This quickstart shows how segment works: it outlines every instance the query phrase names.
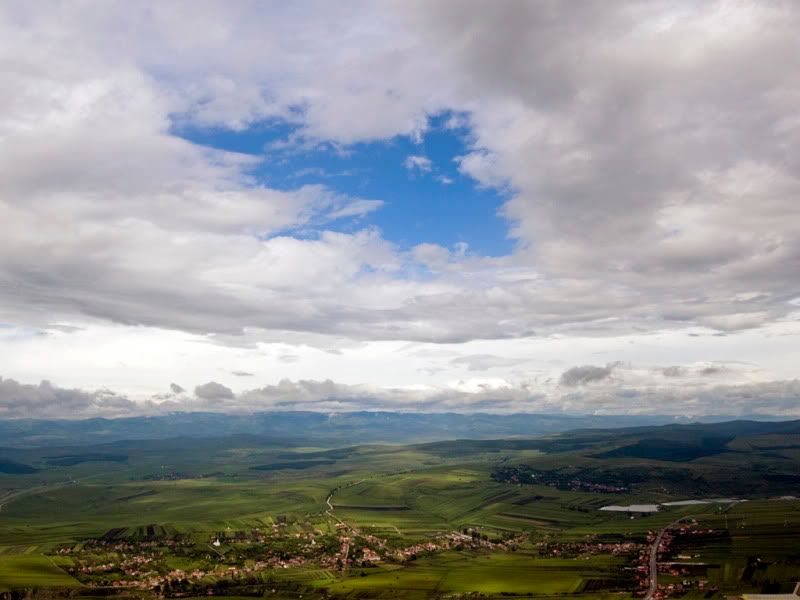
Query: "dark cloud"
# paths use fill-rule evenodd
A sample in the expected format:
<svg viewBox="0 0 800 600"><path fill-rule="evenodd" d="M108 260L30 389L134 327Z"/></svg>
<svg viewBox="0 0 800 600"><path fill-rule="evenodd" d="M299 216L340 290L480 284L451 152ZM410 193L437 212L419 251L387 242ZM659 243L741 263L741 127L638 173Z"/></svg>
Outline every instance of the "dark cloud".
<svg viewBox="0 0 800 600"><path fill-rule="evenodd" d="M233 400L236 397L231 389L217 382L213 381L200 385L195 388L195 395L201 399L213 403L217 403L229 400Z"/></svg>
<svg viewBox="0 0 800 600"><path fill-rule="evenodd" d="M686 374L686 369L680 366L672 366L664 368L662 372L664 376L669 377L680 377Z"/></svg>
<svg viewBox="0 0 800 600"><path fill-rule="evenodd" d="M0 377L0 418L78 418L94 416L123 416L141 410L138 404L109 390L100 390L89 392L77 389L60 388L44 380L39 385L22 384L12 379L4 379Z"/></svg>
<svg viewBox="0 0 800 600"><path fill-rule="evenodd" d="M700 374L704 376L710 376L719 374L724 372L727 370L723 367L717 366L709 366L701 369Z"/></svg>
<svg viewBox="0 0 800 600"><path fill-rule="evenodd" d="M170 389L173 394L181 394L185 392L185 389L179 385L175 383L171 383L170 385Z"/></svg>
<svg viewBox="0 0 800 600"><path fill-rule="evenodd" d="M604 380L610 377L613 371L614 365L608 365L604 367L600 367L588 365L573 367L562 373L560 380L560 384L566 386L575 386L587 384Z"/></svg>

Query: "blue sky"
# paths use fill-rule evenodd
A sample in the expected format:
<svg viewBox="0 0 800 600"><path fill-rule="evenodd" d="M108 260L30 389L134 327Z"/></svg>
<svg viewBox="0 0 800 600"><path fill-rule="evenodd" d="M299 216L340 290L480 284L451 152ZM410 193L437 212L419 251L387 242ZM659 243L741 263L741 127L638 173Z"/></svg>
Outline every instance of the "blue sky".
<svg viewBox="0 0 800 600"><path fill-rule="evenodd" d="M511 254L516 242L508 236L509 222L498 213L508 196L504 190L479 185L475 180L459 171L457 159L471 151L470 129L462 124L456 127L448 126L454 116L450 112L430 117L427 130L417 136L399 135L391 138L341 147L326 143L282 146L301 128L276 120L254 124L242 131L221 128L175 127L174 133L194 143L218 149L249 154L264 159L252 172L259 183L274 189L292 190L306 184L322 184L339 193L384 202L383 207L351 223L336 223L337 227L345 230L370 225L380 228L385 238L405 250L422 243L435 243L451 248L460 243L468 243L468 254L499 256ZM406 164L408 157L424 157L430 161L430 169L410 168Z"/></svg>

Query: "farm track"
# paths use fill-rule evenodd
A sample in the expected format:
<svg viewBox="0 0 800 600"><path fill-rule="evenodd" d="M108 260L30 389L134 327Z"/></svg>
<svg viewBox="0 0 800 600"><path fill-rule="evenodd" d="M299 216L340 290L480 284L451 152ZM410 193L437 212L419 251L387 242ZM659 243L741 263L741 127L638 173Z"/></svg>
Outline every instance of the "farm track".
<svg viewBox="0 0 800 600"><path fill-rule="evenodd" d="M367 479L362 479L343 486L337 487L330 490L325 500L328 507L329 508L325 511L328 515L339 523L345 523L334 515L333 512L335 507L332 505L331 500L334 494L340 489L345 489L363 483Z"/></svg>
<svg viewBox="0 0 800 600"><path fill-rule="evenodd" d="M425 469L408 469L377 475L359 480L345 485L335 487L331 489L326 497L325 502L328 508L325 512L327 514L338 522L342 522L333 513L335 507L331 502L332 498L337 491L357 485L366 481L383 477L388 477L407 474L423 470Z"/></svg>
<svg viewBox="0 0 800 600"><path fill-rule="evenodd" d="M81 478L71 480L67 482L63 482L52 484L43 485L16 491L0 498L0 512L2 512L4 507L8 505L9 502L30 494L45 492L74 485L92 478L101 477L110 473L114 474L114 471L100 473L94 474Z"/></svg>
<svg viewBox="0 0 800 600"><path fill-rule="evenodd" d="M34 488L30 488L10 493L0 499L0 513L3 509L11 500L12 501L26 495L38 492L42 492L63 487L71 484L59 484L57 485L39 486Z"/></svg>

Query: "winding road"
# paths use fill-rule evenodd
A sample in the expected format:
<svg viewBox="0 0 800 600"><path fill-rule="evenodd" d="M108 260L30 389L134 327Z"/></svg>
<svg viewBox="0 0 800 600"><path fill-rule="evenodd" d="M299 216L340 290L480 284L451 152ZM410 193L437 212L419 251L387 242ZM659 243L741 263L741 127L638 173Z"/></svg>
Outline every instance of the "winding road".
<svg viewBox="0 0 800 600"><path fill-rule="evenodd" d="M1 497L0 498L0 511L13 500L22 496L34 493L47 491L61 487L64 487L70 484L56 484L54 485L42 485L31 488L24 489L13 491Z"/></svg>
<svg viewBox="0 0 800 600"><path fill-rule="evenodd" d="M339 523L345 523L333 514L334 507L331 501L333 496L338 490L347 488L363 483L367 479L360 479L360 480L352 482L342 486L338 486L330 490L325 500L326 505L327 503L328 509L324 512Z"/></svg>
<svg viewBox="0 0 800 600"><path fill-rule="evenodd" d="M50 491L61 488L70 486L96 478L101 478L106 475L115 473L118 471L106 471L78 478L72 478L67 481L63 481L46 484L37 485L32 487L11 491L0 497L0 512L13 500L17 499L22 496Z"/></svg>

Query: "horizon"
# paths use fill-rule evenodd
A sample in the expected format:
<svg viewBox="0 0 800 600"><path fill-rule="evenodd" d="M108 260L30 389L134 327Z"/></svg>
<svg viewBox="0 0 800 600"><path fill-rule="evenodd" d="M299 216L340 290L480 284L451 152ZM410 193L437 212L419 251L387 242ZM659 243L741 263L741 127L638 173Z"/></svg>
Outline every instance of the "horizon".
<svg viewBox="0 0 800 600"><path fill-rule="evenodd" d="M7 422L27 421L57 422L62 421L77 422L95 420L117 421L129 419L155 419L176 416L207 416L240 417L263 415L320 415L331 419L338 416L355 415L430 416L448 416L471 417L481 416L494 417L513 417L517 416L584 419L588 418L609 419L622 418L646 421L665 419L681 425L697 423L748 421L746 422L779 422L800 421L800 417L793 415L781 415L750 413L740 415L721 413L694 415L686 415L665 413L591 413L569 412L553 413L535 412L494 412L478 411L474 412L362 409L332 411L328 410L268 409L270 410L243 410L239 412L200 410L176 410L168 412L147 412L110 416L99 415L95 416L25 417L15 417L2 419Z"/></svg>
<svg viewBox="0 0 800 600"><path fill-rule="evenodd" d="M734 417L723 415L693 417L669 415L598 415L517 413L513 414L361 411L330 413L307 411L264 411L249 413L178 412L117 417L0 420L0 475L9 458L19 451L50 448L123 446L142 449L150 442L179 442L179 447L190 447L195 441L216 439L241 444L248 440L273 446L339 448L385 445L398 447L415 443L481 442L523 440L570 439L581 434L611 432L624 436L637 432L658 441L660 435L679 435L672 445L675 452L682 446L681 436L705 432L700 445L729 438L725 432L755 435L760 431L775 433L793 432L800 420L761 415Z"/></svg>

